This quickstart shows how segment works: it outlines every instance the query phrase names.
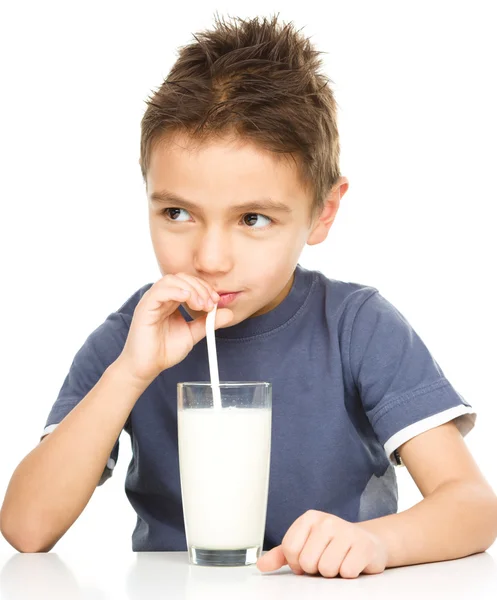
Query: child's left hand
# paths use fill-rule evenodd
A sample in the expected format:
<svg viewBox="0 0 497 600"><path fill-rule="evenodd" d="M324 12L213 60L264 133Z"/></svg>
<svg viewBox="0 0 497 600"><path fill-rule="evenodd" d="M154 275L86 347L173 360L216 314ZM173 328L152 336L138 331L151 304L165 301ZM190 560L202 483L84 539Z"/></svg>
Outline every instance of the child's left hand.
<svg viewBox="0 0 497 600"><path fill-rule="evenodd" d="M385 543L377 536L363 528L358 524L352 523L325 512L310 510L296 520L289 529L284 537L280 546L275 547L258 560L257 567L262 571L274 571L288 564L295 574L320 574L326 577L334 577L355 578L361 573L374 574L384 572L387 562L387 549Z"/></svg>

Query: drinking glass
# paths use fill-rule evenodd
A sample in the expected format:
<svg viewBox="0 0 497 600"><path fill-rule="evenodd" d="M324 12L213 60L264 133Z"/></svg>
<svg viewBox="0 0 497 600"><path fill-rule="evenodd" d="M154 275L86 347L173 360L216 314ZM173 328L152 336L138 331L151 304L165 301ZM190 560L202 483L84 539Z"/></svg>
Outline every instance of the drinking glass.
<svg viewBox="0 0 497 600"><path fill-rule="evenodd" d="M190 564L208 566L237 566L255 564L262 551L265 526L268 492L271 438L272 394L271 384L266 382L220 382L221 407L214 404L212 386L207 382L178 382L178 439L181 487L185 528Z"/></svg>

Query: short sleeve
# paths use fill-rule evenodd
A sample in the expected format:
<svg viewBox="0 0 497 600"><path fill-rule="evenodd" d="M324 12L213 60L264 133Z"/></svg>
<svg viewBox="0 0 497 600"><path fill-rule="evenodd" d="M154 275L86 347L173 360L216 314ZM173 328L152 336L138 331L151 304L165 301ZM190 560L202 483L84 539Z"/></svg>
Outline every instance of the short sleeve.
<svg viewBox="0 0 497 600"><path fill-rule="evenodd" d="M128 320L125 315L118 313L112 313L103 324L93 331L76 354L60 390L58 396L49 413L42 436L51 433L57 426L70 412L91 390L99 380L108 366L114 362L120 354L124 345L129 327ZM119 439L117 439L109 458L99 485L103 483L110 477L118 459L119 449Z"/></svg>
<svg viewBox="0 0 497 600"><path fill-rule="evenodd" d="M349 351L349 360L352 377L359 392L363 406L373 429L393 464L400 464L392 458L397 448L417 435L450 421L454 420L462 435L466 435L474 426L476 416L471 406L454 388L419 336L401 313L377 291L367 297L358 309L351 328Z"/></svg>

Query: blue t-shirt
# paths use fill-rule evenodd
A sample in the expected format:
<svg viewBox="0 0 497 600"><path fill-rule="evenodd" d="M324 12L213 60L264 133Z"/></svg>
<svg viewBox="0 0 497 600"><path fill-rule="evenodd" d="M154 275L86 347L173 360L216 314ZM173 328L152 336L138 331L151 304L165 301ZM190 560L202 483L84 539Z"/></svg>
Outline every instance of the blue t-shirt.
<svg viewBox="0 0 497 600"><path fill-rule="evenodd" d="M476 416L469 405L455 390L418 335L399 311L373 287L330 279L319 272L298 267L290 294L272 311L216 332L220 379L224 381L267 381L272 383L272 438L269 492L264 550L277 546L292 523L308 509L316 509L356 522L397 512L396 449L412 437L454 419L464 436L472 427ZM209 381L206 339L199 342L181 363L161 373L138 399L124 427L131 439L132 457L126 477L125 492L138 517L131 544L134 551L186 551L179 471L176 384L181 381ZM46 423L45 433L50 432L94 386L105 370L122 352L136 304L152 283L139 290L90 335L76 355ZM111 474L120 448L117 440L100 483ZM181 308L186 320L190 316Z"/></svg>

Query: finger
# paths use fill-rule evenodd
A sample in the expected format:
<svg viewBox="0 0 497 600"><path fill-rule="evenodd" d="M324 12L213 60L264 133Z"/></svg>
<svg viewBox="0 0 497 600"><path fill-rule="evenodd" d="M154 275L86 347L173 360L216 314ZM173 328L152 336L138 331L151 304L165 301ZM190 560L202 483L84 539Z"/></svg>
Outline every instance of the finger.
<svg viewBox="0 0 497 600"><path fill-rule="evenodd" d="M381 573L385 570L386 566L386 559L382 560L378 557L377 557L372 560L371 561L370 554L366 565L363 569L362 572L366 574L377 574Z"/></svg>
<svg viewBox="0 0 497 600"><path fill-rule="evenodd" d="M188 290L190 293L187 303L193 310L200 311L205 309L204 302L199 302L199 295L196 287L191 284L190 282L175 275L168 274L154 284L148 291L154 293L157 289L163 290L175 287Z"/></svg>
<svg viewBox="0 0 497 600"><path fill-rule="evenodd" d="M336 537L330 541L322 554L318 564L318 571L322 576L330 578L335 577L339 574L341 566L351 547L351 541L347 538Z"/></svg>
<svg viewBox="0 0 497 600"><path fill-rule="evenodd" d="M207 282L203 279L197 277L193 277L195 280L206 288L214 303L215 303L219 302L220 298L220 296L214 288L214 287Z"/></svg>
<svg viewBox="0 0 497 600"><path fill-rule="evenodd" d="M194 345L195 344L206 336L206 320L207 316L205 315L187 323L188 324ZM225 326L231 322L233 318L233 313L230 309L224 308L222 309L218 309L216 313L215 329Z"/></svg>
<svg viewBox="0 0 497 600"><path fill-rule="evenodd" d="M174 275L168 274L156 282L148 291L144 296L149 293L152 298L156 297L158 293L162 295L166 291L174 288L186 290L190 292L189 296L183 298L182 302L186 301L191 308L198 311L204 309L204 305L197 301L198 293L195 287L189 282Z"/></svg>
<svg viewBox="0 0 497 600"><path fill-rule="evenodd" d="M257 568L262 572L268 572L277 570L288 563L282 550L281 546L277 546L265 554L260 558L258 560L256 564Z"/></svg>
<svg viewBox="0 0 497 600"><path fill-rule="evenodd" d="M359 544L353 544L344 559L340 567L339 572L341 577L349 579L358 577L366 567L369 561L368 554L364 547Z"/></svg>
<svg viewBox="0 0 497 600"><path fill-rule="evenodd" d="M144 295L143 298L146 298L146 303L142 306L147 311L155 311L163 309L164 305L169 302L171 302L175 305L173 311L179 306L179 304L188 300L192 293L192 290L187 290L177 287L158 287L154 289L150 288Z"/></svg>
<svg viewBox="0 0 497 600"><path fill-rule="evenodd" d="M214 306L213 293L215 293L214 290L208 288L206 284L197 278L184 273L179 273L175 275L181 279L189 283L196 291L203 307L202 310L208 311ZM217 301L219 300L219 296L217 296Z"/></svg>
<svg viewBox="0 0 497 600"><path fill-rule="evenodd" d="M234 319L234 314L232 310L227 308L218 308L216 312L216 317L214 326L215 330L226 326Z"/></svg>
<svg viewBox="0 0 497 600"><path fill-rule="evenodd" d="M312 527L314 523L318 521L318 514L313 511L308 511L294 522L288 530L283 539L281 545L287 561L292 570L297 574L303 574L304 572L299 562L299 557L306 543Z"/></svg>
<svg viewBox="0 0 497 600"><path fill-rule="evenodd" d="M333 532L332 525L330 521L323 520L314 524L311 528L309 535L301 552L298 558L299 565L307 574L317 574L319 570L318 567L321 557L333 536Z"/></svg>

